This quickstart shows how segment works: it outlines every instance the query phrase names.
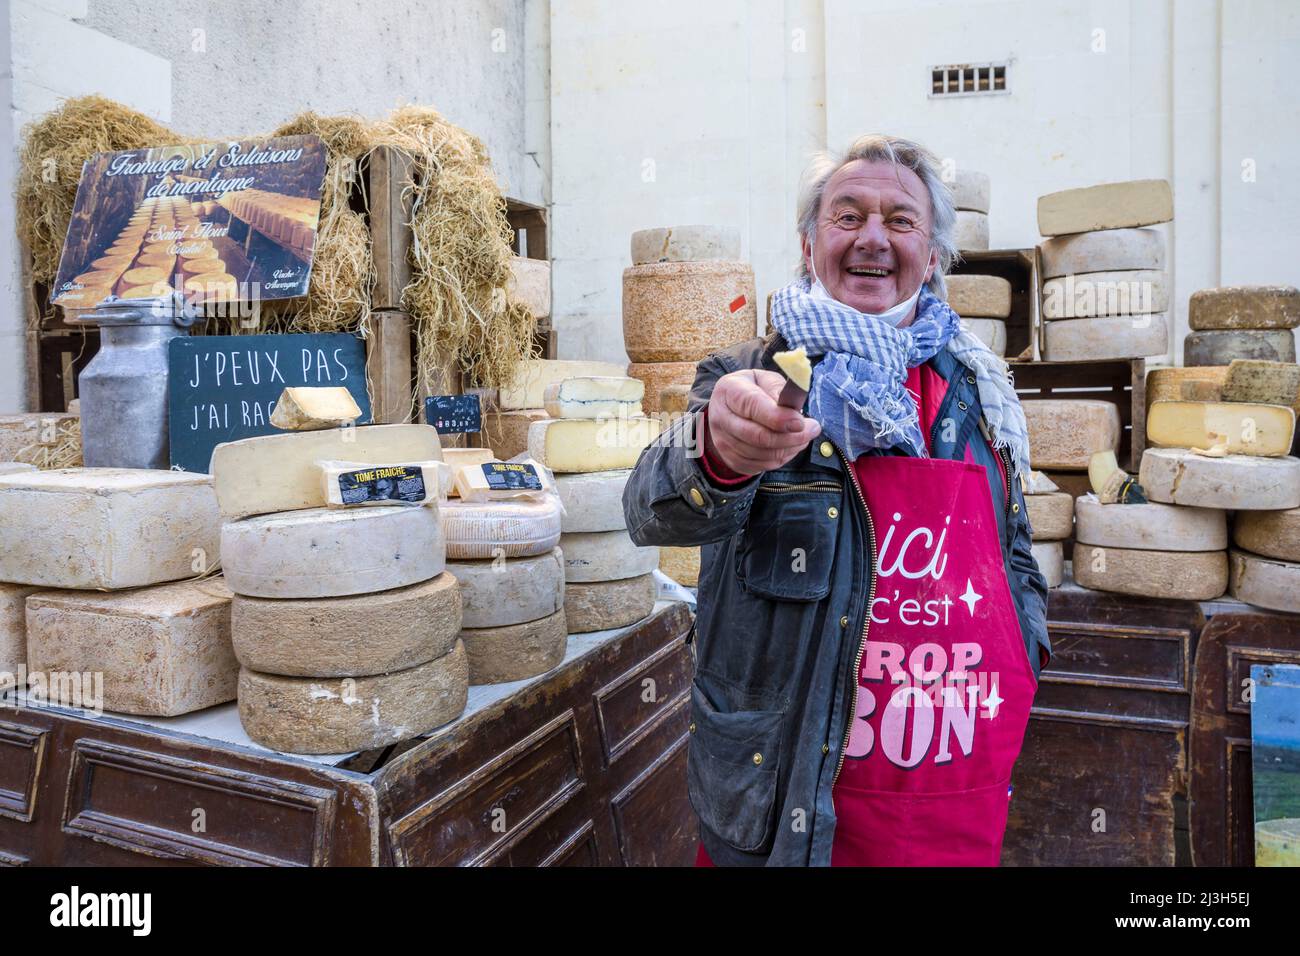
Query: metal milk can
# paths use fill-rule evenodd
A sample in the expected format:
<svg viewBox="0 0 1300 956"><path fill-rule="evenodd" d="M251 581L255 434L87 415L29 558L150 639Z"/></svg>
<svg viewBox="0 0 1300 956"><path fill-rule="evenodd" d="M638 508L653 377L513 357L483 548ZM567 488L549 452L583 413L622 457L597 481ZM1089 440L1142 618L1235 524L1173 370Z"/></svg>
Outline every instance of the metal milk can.
<svg viewBox="0 0 1300 956"><path fill-rule="evenodd" d="M105 299L94 311L84 315L82 320L100 326L101 348L79 376L82 454L86 467L169 469L168 406L168 342L187 333L197 317L196 307L177 294L157 298Z"/></svg>

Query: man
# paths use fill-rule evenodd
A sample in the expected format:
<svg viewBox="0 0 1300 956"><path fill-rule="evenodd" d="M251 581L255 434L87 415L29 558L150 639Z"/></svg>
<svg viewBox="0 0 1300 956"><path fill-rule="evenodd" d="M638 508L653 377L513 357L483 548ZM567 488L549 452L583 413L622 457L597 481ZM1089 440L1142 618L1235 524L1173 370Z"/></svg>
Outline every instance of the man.
<svg viewBox="0 0 1300 956"><path fill-rule="evenodd" d="M1029 476L1025 419L1003 363L967 331L946 303L943 275L955 257L953 204L930 152L904 139L867 135L838 159L822 157L806 172L799 199L800 277L773 295L773 334L731 346L699 363L687 414L641 454L622 498L630 534L638 545L703 546L694 636L696 663L690 715L689 794L701 822L699 862L723 865L997 865L1010 797L1009 781L1041 667L1051 653L1045 623L1046 584L1032 556L1021 481ZM814 365L804 412L776 404L785 383L772 355L803 346Z"/></svg>

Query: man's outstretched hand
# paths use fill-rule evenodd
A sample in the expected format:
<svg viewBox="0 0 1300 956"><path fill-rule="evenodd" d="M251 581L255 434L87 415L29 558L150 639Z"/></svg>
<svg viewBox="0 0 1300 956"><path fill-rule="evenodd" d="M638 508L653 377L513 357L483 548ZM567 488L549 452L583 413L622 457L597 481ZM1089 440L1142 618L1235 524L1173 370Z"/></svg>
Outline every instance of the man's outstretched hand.
<svg viewBox="0 0 1300 956"><path fill-rule="evenodd" d="M722 376L716 382L708 404L707 452L737 474L750 475L777 468L791 460L821 432L820 424L794 409L779 406L776 401L787 380L779 373L762 369L745 369Z"/></svg>

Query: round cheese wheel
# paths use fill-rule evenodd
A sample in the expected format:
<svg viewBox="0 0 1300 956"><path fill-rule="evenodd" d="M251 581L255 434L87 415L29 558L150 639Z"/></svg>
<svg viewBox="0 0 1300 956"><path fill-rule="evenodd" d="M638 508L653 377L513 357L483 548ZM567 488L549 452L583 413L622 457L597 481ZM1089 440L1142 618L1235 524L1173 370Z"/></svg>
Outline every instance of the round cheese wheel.
<svg viewBox="0 0 1300 956"><path fill-rule="evenodd" d="M1290 562L1300 562L1300 507L1276 511L1239 511L1234 518L1233 541L1239 548L1263 556Z"/></svg>
<svg viewBox="0 0 1300 956"><path fill-rule="evenodd" d="M462 630L461 635L469 661L469 682L476 685L522 680L547 672L562 663L567 647L567 629L564 609L541 619L509 626Z"/></svg>
<svg viewBox="0 0 1300 956"><path fill-rule="evenodd" d="M1042 317L1049 320L1162 313L1167 311L1169 300L1168 273L1156 270L1130 270L1075 274L1047 280L1042 288Z"/></svg>
<svg viewBox="0 0 1300 956"><path fill-rule="evenodd" d="M1075 503L1075 537L1079 543L1129 549L1163 551L1223 551L1227 546L1227 530L1226 513L1218 509L1179 506L1152 502L1143 504L1102 504L1094 494L1079 496Z"/></svg>
<svg viewBox="0 0 1300 956"><path fill-rule="evenodd" d="M634 266L650 263L718 260L739 260L741 256L741 238L739 230L733 227L701 225L681 226L640 230L633 232L631 239L631 256Z"/></svg>
<svg viewBox="0 0 1300 956"><path fill-rule="evenodd" d="M561 535L560 546L564 557L566 583L618 580L650 573L659 565L659 552L657 547L643 547L635 545L626 530L603 532L579 532Z"/></svg>
<svg viewBox="0 0 1300 956"><path fill-rule="evenodd" d="M1069 538L1073 532L1074 499L1067 493L1061 491L1056 493L1025 495L1025 503L1034 541L1057 541Z"/></svg>
<svg viewBox="0 0 1300 956"><path fill-rule="evenodd" d="M1158 230L1147 228L1126 228L1070 234L1045 239L1039 246L1043 279L1075 274L1131 270L1165 270L1165 239Z"/></svg>
<svg viewBox="0 0 1300 956"><path fill-rule="evenodd" d="M464 644L458 640L450 653L414 667L382 675L338 678L299 677L265 674L241 668L238 686L238 712L245 731L254 742L283 753L336 754L373 749L422 735L462 715L468 699L468 660Z"/></svg>
<svg viewBox="0 0 1300 956"><path fill-rule="evenodd" d="M962 325L974 335L999 357L1005 356L1007 345L1007 334L1005 321L998 319L976 318L968 318L962 317Z"/></svg>
<svg viewBox="0 0 1300 956"><path fill-rule="evenodd" d="M1234 550L1231 554L1231 595L1244 603L1264 608L1300 614L1300 564L1273 560L1244 552Z"/></svg>
<svg viewBox="0 0 1300 956"><path fill-rule="evenodd" d="M956 171L953 181L948 184L951 191L955 209L973 211L988 214L990 206L990 176L986 173L962 168Z"/></svg>
<svg viewBox="0 0 1300 956"><path fill-rule="evenodd" d="M1060 541L1053 542L1034 542L1031 546L1032 553L1041 573L1045 576L1048 588L1055 588L1061 585L1064 575L1064 563L1063 546Z"/></svg>
<svg viewBox="0 0 1300 956"><path fill-rule="evenodd" d="M645 415L655 415L664 409L660 406L660 396L665 389L673 385L684 385L688 391L694 382L698 366L696 361L676 362L630 363L626 375L643 381L645 388L643 402L643 410Z"/></svg>
<svg viewBox="0 0 1300 956"><path fill-rule="evenodd" d="M440 505L438 510L446 540L447 558L457 560L538 555L548 553L559 544L561 533L561 513L558 496L546 495L536 499L519 499L475 503L452 498Z"/></svg>
<svg viewBox="0 0 1300 956"><path fill-rule="evenodd" d="M1138 358L1165 354L1168 350L1168 323L1166 314L1154 313L1149 315L1051 320L1045 324L1045 358L1050 361L1091 361Z"/></svg>
<svg viewBox="0 0 1300 956"><path fill-rule="evenodd" d="M988 251L990 242L988 213L964 210L957 210L954 238L959 251Z"/></svg>
<svg viewBox="0 0 1300 956"><path fill-rule="evenodd" d="M352 510L312 509L257 516L223 523L221 541L221 559L227 584L236 594L270 598L316 598L377 592L428 580L444 571L445 554L437 507L378 506Z"/></svg>
<svg viewBox="0 0 1300 956"><path fill-rule="evenodd" d="M651 263L629 267L623 274L623 322L625 349L632 363L698 362L717 350L753 337L756 329L755 281L751 265L737 261ZM646 395L657 399L658 390L647 382Z"/></svg>
<svg viewBox="0 0 1300 956"><path fill-rule="evenodd" d="M1004 320L1010 315L1012 302L1012 291L1010 282L1003 277L971 273L944 276L949 307L964 319L979 317Z"/></svg>
<svg viewBox="0 0 1300 956"><path fill-rule="evenodd" d="M669 547L661 546L659 568L662 572L677 583L687 587L697 587L700 571L701 547Z"/></svg>
<svg viewBox="0 0 1300 956"><path fill-rule="evenodd" d="M1190 332L1184 340L1184 364L1188 366L1225 366L1237 359L1248 359L1290 363L1296 360L1294 333L1288 329L1269 330L1234 330Z"/></svg>
<svg viewBox="0 0 1300 956"><path fill-rule="evenodd" d="M564 608L569 633L581 633L625 627L643 619L652 613L657 595L657 586L652 573L626 579L601 582L576 583L566 586Z"/></svg>
<svg viewBox="0 0 1300 956"><path fill-rule="evenodd" d="M1209 600L1221 596L1228 586L1228 559L1225 551L1175 552L1114 548L1075 542L1072 564L1073 576L1077 584L1090 589L1145 597L1184 600Z"/></svg>
<svg viewBox="0 0 1300 956"><path fill-rule="evenodd" d="M555 474L555 487L564 511L561 528L563 533L623 530L627 527L621 498L632 470L622 469L613 471L563 474Z"/></svg>
<svg viewBox="0 0 1300 956"><path fill-rule="evenodd" d="M1166 448L1147 448L1144 453L1139 472L1139 481L1149 500L1171 504L1231 510L1276 511L1300 507L1300 459L1290 456L1273 458L1233 455L1217 458L1194 454L1188 449Z"/></svg>
<svg viewBox="0 0 1300 956"><path fill-rule="evenodd" d="M1275 329L1293 329L1300 325L1300 290L1287 286L1234 286L1198 290L1189 298L1188 309L1189 326L1192 331L1241 329L1250 330Z"/></svg>
<svg viewBox="0 0 1300 956"><path fill-rule="evenodd" d="M489 628L523 623L552 615L563 607L565 590L563 561L560 549L556 548L544 554L526 557L447 562L447 569L459 582L463 605L463 628Z"/></svg>

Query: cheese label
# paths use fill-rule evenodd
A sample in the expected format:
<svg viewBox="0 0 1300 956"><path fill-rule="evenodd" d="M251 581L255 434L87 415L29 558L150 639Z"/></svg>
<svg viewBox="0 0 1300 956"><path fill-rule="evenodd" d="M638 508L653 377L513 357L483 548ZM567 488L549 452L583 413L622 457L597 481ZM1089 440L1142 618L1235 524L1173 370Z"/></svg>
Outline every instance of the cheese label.
<svg viewBox="0 0 1300 956"><path fill-rule="evenodd" d="M378 466L340 473L337 480L342 503L347 505L377 502L424 503L427 493L422 467L413 465Z"/></svg>
<svg viewBox="0 0 1300 956"><path fill-rule="evenodd" d="M536 470L535 466L531 464L494 461L482 464L481 468L489 491L505 490L516 491L541 491L544 485Z"/></svg>

